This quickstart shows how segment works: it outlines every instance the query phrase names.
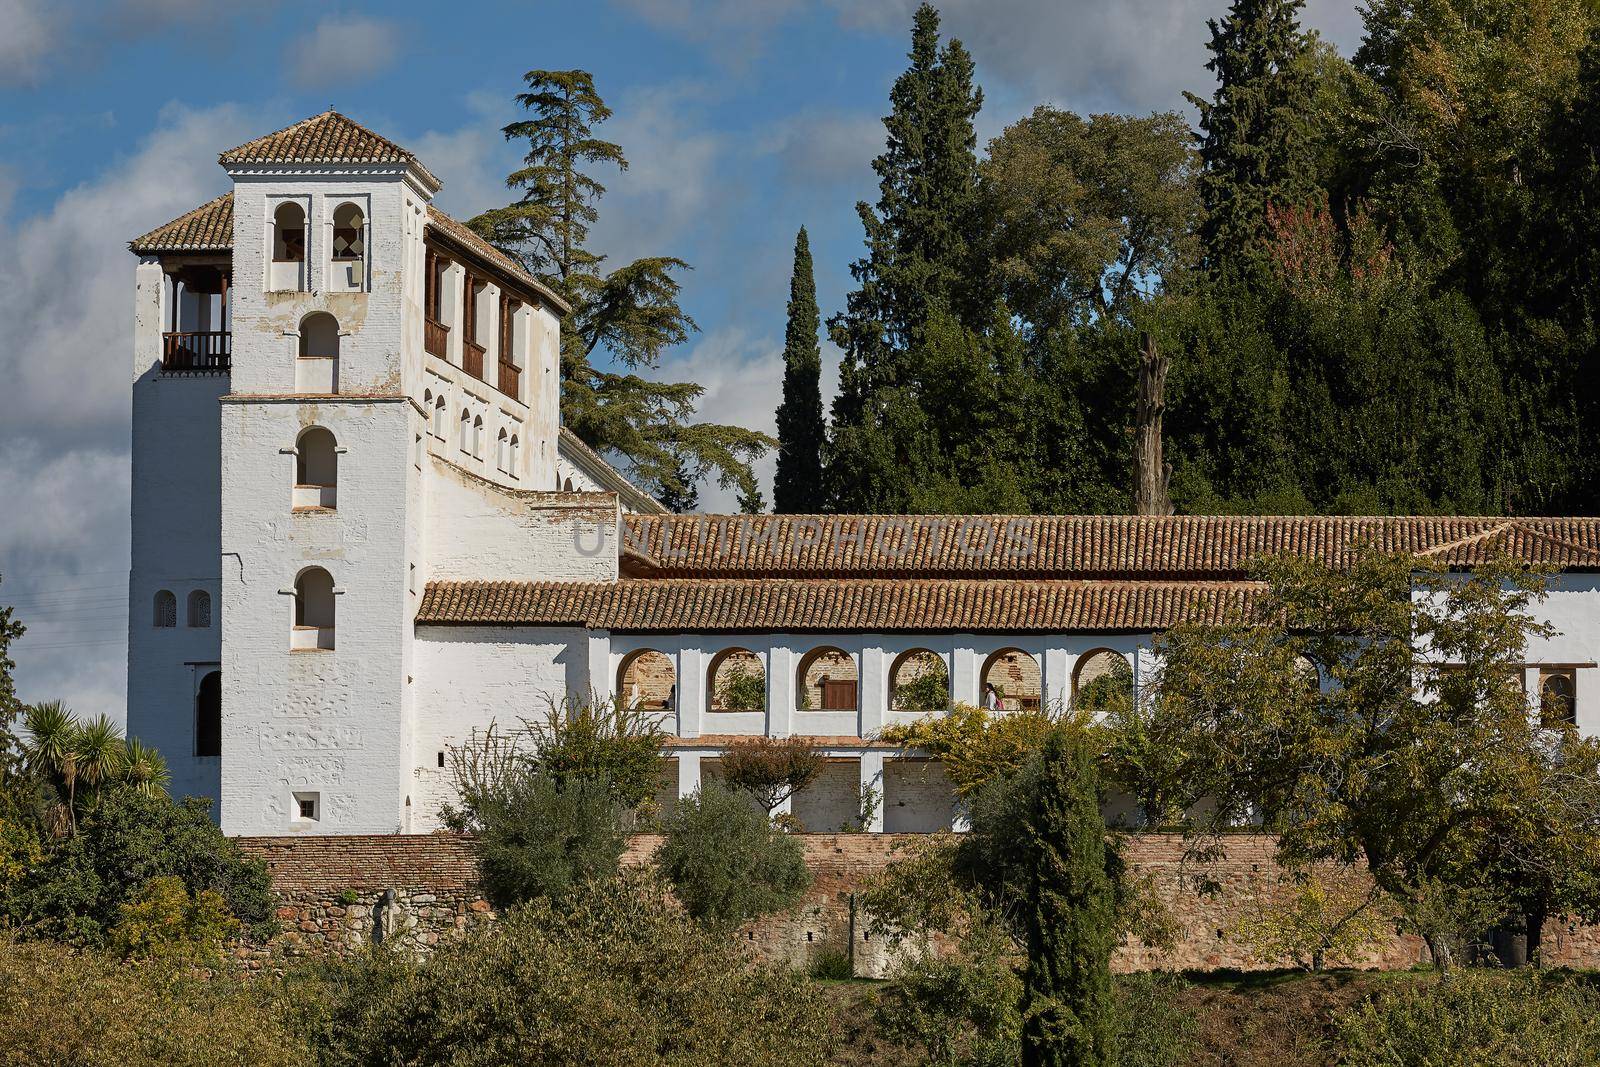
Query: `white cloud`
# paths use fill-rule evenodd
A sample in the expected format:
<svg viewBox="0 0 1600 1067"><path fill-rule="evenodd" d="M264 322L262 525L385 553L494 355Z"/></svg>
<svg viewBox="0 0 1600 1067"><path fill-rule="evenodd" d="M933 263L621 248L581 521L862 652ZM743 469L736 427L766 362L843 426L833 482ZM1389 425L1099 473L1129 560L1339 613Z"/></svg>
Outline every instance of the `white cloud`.
<svg viewBox="0 0 1600 1067"><path fill-rule="evenodd" d="M39 75L45 57L55 47L58 37L58 29L47 13L45 5L33 0L0 0L0 82L15 84L29 83Z"/></svg>
<svg viewBox="0 0 1600 1067"><path fill-rule="evenodd" d="M730 69L745 70L763 53L767 39L775 28L803 7L805 0L618 0L620 6L630 10L655 27L696 43L709 46L708 51L717 62Z"/></svg>
<svg viewBox="0 0 1600 1067"><path fill-rule="evenodd" d="M397 25L389 20L357 15L323 17L311 30L292 41L286 52L291 78L303 88L319 88L362 81L385 69L398 59L402 49L401 33Z"/></svg>
<svg viewBox="0 0 1600 1067"><path fill-rule="evenodd" d="M7 383L3 442L0 446L0 543L0 603L16 603L30 633L17 648L19 690L28 701L61 697L82 711L121 714L125 666L123 639L128 551L128 426L132 361L131 311L134 260L125 247L127 240L195 206L226 188L226 176L214 165L217 150L283 123L227 104L201 112L173 106L162 111L153 130L130 156L111 160L100 174L63 193L48 209L30 217L0 220L0 242L9 252L0 263L0 322L27 344L0 347L0 374Z"/></svg>
<svg viewBox="0 0 1600 1067"><path fill-rule="evenodd" d="M515 117L514 105L506 96L479 92L467 95L465 102L471 118L462 126L452 131L431 131L404 141L444 184L436 202L441 208L463 220L488 208L509 202L513 194L504 184L504 177L517 166L525 147L519 143L507 143L500 129Z"/></svg>

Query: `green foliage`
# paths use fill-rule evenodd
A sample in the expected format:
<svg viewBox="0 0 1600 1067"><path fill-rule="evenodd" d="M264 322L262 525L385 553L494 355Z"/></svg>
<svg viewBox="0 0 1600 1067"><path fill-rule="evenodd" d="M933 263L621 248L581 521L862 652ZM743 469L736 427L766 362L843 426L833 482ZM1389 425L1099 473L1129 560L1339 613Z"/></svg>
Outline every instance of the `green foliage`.
<svg viewBox="0 0 1600 1067"><path fill-rule="evenodd" d="M1060 730L1047 740L1039 766L1039 778L1025 822L1026 846L1032 857L1023 910L1028 960L1024 981L1022 1063L1027 1067L1050 1065L1081 1067L1116 1063L1115 1016L1109 961L1116 939L1117 892L1100 812L1098 778L1092 754L1082 738Z"/></svg>
<svg viewBox="0 0 1600 1067"><path fill-rule="evenodd" d="M951 708L949 678L942 662L920 671L914 677L894 685L892 697L894 711L920 712L942 711Z"/></svg>
<svg viewBox="0 0 1600 1067"><path fill-rule="evenodd" d="M621 146L597 138L593 128L611 116L588 71L531 70L523 77L528 89L515 98L530 117L504 127L505 138L529 144L522 167L508 175L506 185L523 193L514 203L479 214L469 223L484 237L520 260L530 273L558 293L573 308L562 323L562 422L594 449L626 457L633 474L649 489L683 491L681 468L687 464L695 480L705 471L715 471L721 484L749 490L755 483L748 464L774 443L767 436L735 426L691 422L703 388L693 383L659 383L631 371L657 367L663 351L683 342L697 327L679 305L677 274L689 265L671 256L645 257L606 272L603 256L587 248L590 227L600 219L597 204L606 189L594 175L596 166L628 167ZM596 352L608 353L625 371L606 371L596 366Z"/></svg>
<svg viewBox="0 0 1600 1067"><path fill-rule="evenodd" d="M180 877L168 875L150 879L132 899L122 905L119 919L108 933L111 950L126 958L153 959L192 964L216 961L222 941L237 933L240 924L230 915L220 893L206 889L192 895Z"/></svg>
<svg viewBox="0 0 1600 1067"><path fill-rule="evenodd" d="M969 938L959 953L937 956L929 952L912 953L895 967L875 1006L874 1018L885 1039L919 1054L918 1062L931 1065L1001 1066L1017 1063L1022 1023L1018 1006L1023 986L1011 964L994 945Z"/></svg>
<svg viewBox="0 0 1600 1067"><path fill-rule="evenodd" d="M690 916L700 921L721 926L734 925L793 905L810 884L801 841L774 828L766 815L738 795L712 784L681 800L664 824L665 839L655 855L655 863Z"/></svg>
<svg viewBox="0 0 1600 1067"><path fill-rule="evenodd" d="M14 725L23 708L17 697L12 673L16 666L10 655L10 645L26 633L26 627L14 618L14 609L0 604L0 791L8 786L12 777L20 771L22 763L21 745L14 731Z"/></svg>
<svg viewBox="0 0 1600 1067"><path fill-rule="evenodd" d="M392 987L377 990L354 1031L361 1044L355 1063L449 1063L463 1067L497 1067L505 1063L698 1065L736 1062L757 1067L826 1062L833 1043L828 1012L802 975L750 963L724 933L703 929L666 900L661 889L642 875L632 874L592 888L558 905L543 901L510 910L498 923L445 946Z"/></svg>
<svg viewBox="0 0 1600 1067"><path fill-rule="evenodd" d="M1179 1003L1178 996L1184 985L1181 980L1169 975L1142 973L1118 976L1115 981L1118 1058L1119 1067L1181 1067L1194 1061L1196 1017Z"/></svg>
<svg viewBox="0 0 1600 1067"><path fill-rule="evenodd" d="M1030 755L1040 752L1046 737L1059 726L1058 717L1044 711L1022 711L995 715L982 708L957 703L946 715L883 728L878 737L884 742L919 751L938 758L959 797L970 798L998 776L1018 769ZM931 675L925 675L896 689L897 697ZM940 700L947 699L947 687L940 678ZM929 710L903 706L902 710Z"/></svg>
<svg viewBox="0 0 1600 1067"><path fill-rule="evenodd" d="M1365 862L1376 883L1405 909L1442 886L1487 888L1531 917L1569 908L1586 913L1598 904L1592 872L1600 867L1600 838L1583 812L1600 809L1590 768L1600 768L1600 744L1570 731L1544 731L1535 725L1519 680L1528 640L1551 632L1531 617L1529 607L1543 593L1544 578L1518 567L1491 563L1469 575L1449 574L1425 560L1368 553L1337 573L1308 560L1278 559L1261 563L1258 573L1268 588L1251 619L1224 627L1176 627L1157 642L1162 668L1153 690L1160 735L1172 739L1180 764L1162 769L1163 783L1183 783L1171 796L1180 809L1206 796L1214 802L1204 826L1213 831L1256 811L1278 838L1287 865ZM1304 661L1318 664L1325 682L1319 687L1305 684ZM1449 964L1448 945L1429 938L1439 964Z"/></svg>
<svg viewBox="0 0 1600 1067"><path fill-rule="evenodd" d="M222 972L202 979L185 968L128 965L110 957L46 942L0 942L0 1064L15 1067L49 1064L77 1067L230 1067L245 1063L267 1067L299 1067L315 1061L315 1052L297 1032L296 1020L271 978L248 980Z"/></svg>
<svg viewBox="0 0 1600 1067"><path fill-rule="evenodd" d="M579 777L606 781L621 804L632 807L653 793L664 763L661 753L662 734L658 715L639 707L627 707L618 701L566 702L549 704L541 718L521 720L531 740L533 765L561 785Z"/></svg>
<svg viewBox="0 0 1600 1067"><path fill-rule="evenodd" d="M150 796L163 791L170 778L165 762L157 751L135 739L124 739L120 728L103 715L87 722L80 721L59 701L50 701L26 708L23 717L27 738L20 747L26 768L35 779L49 784L56 792L72 828L83 810L94 808L102 791L115 786L127 785Z"/></svg>
<svg viewBox="0 0 1600 1067"><path fill-rule="evenodd" d="M826 947L812 955L807 968L807 973L814 979L829 981L845 981L853 978L853 965L848 952L834 948Z"/></svg>
<svg viewBox="0 0 1600 1067"><path fill-rule="evenodd" d="M820 386L821 356L819 340L820 318L816 297L814 273L807 232L802 226L796 238L785 334L783 397L776 414L778 451L774 482L774 509L776 513L815 513L824 510L823 460L825 445L825 425Z"/></svg>
<svg viewBox="0 0 1600 1067"><path fill-rule="evenodd" d="M1211 58L1207 65L1219 82L1213 98L1209 101L1192 94L1185 95L1200 113L1200 155L1205 167L1198 183L1206 214L1199 230L1207 265L1217 274L1262 263L1269 207L1301 203L1315 190L1306 124L1314 114L1310 42L1298 23L1303 0L1233 0L1223 20L1209 20Z"/></svg>
<svg viewBox="0 0 1600 1067"><path fill-rule="evenodd" d="M1321 972L1331 960L1348 965L1360 965L1366 953L1394 931L1394 924L1380 891L1347 871L1308 871L1257 895L1235 922L1232 936L1245 947L1256 962L1271 966L1289 962L1310 972Z"/></svg>
<svg viewBox="0 0 1600 1067"><path fill-rule="evenodd" d="M724 682L718 693L718 709L729 711L764 711L766 706L766 685L764 676L759 669L750 669L742 665L736 665Z"/></svg>
<svg viewBox="0 0 1600 1067"><path fill-rule="evenodd" d="M793 735L783 738L763 736L739 742L724 749L718 761L725 781L730 788L747 793L769 814L782 803L811 784L821 774L826 762L824 755L804 736Z"/></svg>
<svg viewBox="0 0 1600 1067"><path fill-rule="evenodd" d="M1341 1050L1339 1062L1346 1067L1503 1067L1535 1063L1549 1067L1575 1067L1600 1061L1600 1030L1593 1024L1600 1000L1592 988L1530 971L1510 972L1463 971L1450 976L1395 986L1336 1018L1334 1044Z"/></svg>
<svg viewBox="0 0 1600 1067"><path fill-rule="evenodd" d="M123 915L123 910L152 880L170 876L179 880L190 894L217 893L233 916L261 935L271 931L272 908L269 877L262 862L244 856L235 842L224 836L208 815L209 802L192 798L179 805L162 793L146 794L128 785L104 789L95 808L84 816L76 835L48 844L43 860L23 876L2 904L15 923L27 933L98 945Z"/></svg>
<svg viewBox="0 0 1600 1067"><path fill-rule="evenodd" d="M627 813L606 780L576 776L563 782L534 765L516 763L499 772L489 784L458 785L471 813L468 822L459 810L451 813L456 825L475 831L480 874L487 898L498 907L544 898L564 899L589 882L615 876L626 842Z"/></svg>

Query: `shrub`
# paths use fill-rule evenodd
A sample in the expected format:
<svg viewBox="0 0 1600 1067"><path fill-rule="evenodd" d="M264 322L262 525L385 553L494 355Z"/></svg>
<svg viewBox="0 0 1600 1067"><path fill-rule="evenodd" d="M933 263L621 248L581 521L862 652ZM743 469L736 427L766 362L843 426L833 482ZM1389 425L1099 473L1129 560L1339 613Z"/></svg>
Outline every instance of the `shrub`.
<svg viewBox="0 0 1600 1067"><path fill-rule="evenodd" d="M928 953L916 953L899 962L878 999L874 1017L885 1038L901 1047L918 1051L928 1064L1010 1065L1018 1062L1022 1020L1018 1007L1023 986L1012 966L1000 953L995 941L969 938L960 953L941 958Z"/></svg>
<svg viewBox="0 0 1600 1067"><path fill-rule="evenodd" d="M1193 1062L1194 1043L1197 1019L1179 1003L1178 995L1185 983L1169 975L1144 973L1121 976L1115 980L1115 1002L1119 1067L1175 1067Z"/></svg>
<svg viewBox="0 0 1600 1067"><path fill-rule="evenodd" d="M941 663L936 669L929 669L902 683L895 685L893 693L894 710L912 712L926 712L946 710L951 704L948 674Z"/></svg>
<svg viewBox="0 0 1600 1067"><path fill-rule="evenodd" d="M270 981L249 982L223 973L206 980L161 966L131 967L99 954L50 943L0 943L0 1065L23 1067L48 1064L81 1067L221 1067L247 1063L261 1067L294 1067L314 1062L312 1051L298 1035L284 1005L274 995Z"/></svg>
<svg viewBox="0 0 1600 1067"><path fill-rule="evenodd" d="M502 779L493 790L482 793L474 802L477 823L479 863L485 894L498 908L543 897L561 898L586 881L611 877L617 872L626 841L624 809L606 782L574 777L562 784L538 770L523 765Z"/></svg>
<svg viewBox="0 0 1600 1067"><path fill-rule="evenodd" d="M848 951L830 947L825 947L814 954L809 961L807 972L813 979L837 981L851 980L854 976L852 961Z"/></svg>
<svg viewBox="0 0 1600 1067"><path fill-rule="evenodd" d="M272 902L269 877L263 863L245 856L208 817L208 801L191 799L179 805L162 793L145 793L130 785L104 790L95 809L84 817L75 836L56 842L14 889L10 909L24 928L48 936L92 944L102 943L106 930L121 918L122 910L152 878L175 876L191 894L214 891L221 897L229 912L260 937L271 933Z"/></svg>
<svg viewBox="0 0 1600 1067"><path fill-rule="evenodd" d="M682 799L665 823L665 839L655 856L656 865L673 886L675 895L692 917L713 924L736 924L786 907L797 901L810 882L800 841L775 829L764 814L752 808L744 799L714 784Z"/></svg>
<svg viewBox="0 0 1600 1067"><path fill-rule="evenodd" d="M1018 768L1042 748L1045 738L1059 724L1056 717L1042 710L995 715L981 708L959 703L945 716L886 727L879 735L882 741L922 751L938 758L959 797L970 799L991 781Z"/></svg>
<svg viewBox="0 0 1600 1067"><path fill-rule="evenodd" d="M549 704L540 720L521 720L534 739L532 756L539 769L561 784L575 778L606 781L619 801L630 809L653 794L663 765L659 715L640 708L629 708L616 701L577 703L570 701Z"/></svg>
<svg viewBox="0 0 1600 1067"><path fill-rule="evenodd" d="M1342 1051L1339 1062L1347 1067L1515 1067L1536 1063L1544 1067L1575 1067L1600 1062L1600 1029L1592 1022L1600 1008L1600 997L1592 990L1530 971L1498 972L1459 970L1449 976L1418 981L1388 990L1335 1018L1335 1043Z"/></svg>
<svg viewBox="0 0 1600 1067"><path fill-rule="evenodd" d="M660 884L640 872L630 872L608 883L595 885L563 902L541 901L509 910L502 920L441 948L430 960L372 999L359 1029L359 1063L448 1063L456 1067L498 1067L503 1064L657 1064L672 1067L728 1062L758 1067L826 1062L833 1042L827 1008L802 975L750 963L732 939L698 926L667 900Z"/></svg>
<svg viewBox="0 0 1600 1067"><path fill-rule="evenodd" d="M221 942L237 933L240 924L229 914L221 895L210 889L191 895L181 879L168 875L148 881L133 899L121 906L121 916L109 932L112 949L126 958L155 959L192 963L207 962L216 959Z"/></svg>
<svg viewBox="0 0 1600 1067"><path fill-rule="evenodd" d="M726 680L718 696L720 708L727 711L761 711L765 709L766 697L765 677L759 672L739 668Z"/></svg>
<svg viewBox="0 0 1600 1067"><path fill-rule="evenodd" d="M750 794L769 814L784 801L810 784L822 773L826 757L802 735L779 738L763 736L729 745L718 760L728 787Z"/></svg>

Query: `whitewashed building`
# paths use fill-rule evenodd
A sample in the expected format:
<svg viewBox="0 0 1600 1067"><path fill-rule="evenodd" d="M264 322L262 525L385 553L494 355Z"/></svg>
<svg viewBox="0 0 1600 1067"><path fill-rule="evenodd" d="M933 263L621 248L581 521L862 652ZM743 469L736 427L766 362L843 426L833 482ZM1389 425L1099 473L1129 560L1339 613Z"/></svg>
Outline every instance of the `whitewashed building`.
<svg viewBox="0 0 1600 1067"><path fill-rule="evenodd" d="M657 710L671 739L663 803L716 773L717 754L738 737L808 735L830 754L827 774L791 802L791 814L811 830L833 830L853 820L863 787L882 795L869 829L934 830L959 818L939 769L875 741L880 729L956 701L1018 707L1069 700L1079 685L1114 668L1141 683L1153 634L1181 619L1215 617L1252 595L1245 568L1260 552L1302 552L1337 561L1369 541L1467 567L1500 550L1563 571L1543 610L1562 632L1529 651L1528 691L1571 694L1582 730L1600 731L1600 522L1590 519L670 516L559 425L559 297L430 202L441 184L412 153L332 111L221 153L230 191L130 243L137 256L128 732L162 749L173 772L173 793L216 797L223 829L236 834L421 832L436 827L450 748L493 722L510 723L567 694L613 696Z"/></svg>

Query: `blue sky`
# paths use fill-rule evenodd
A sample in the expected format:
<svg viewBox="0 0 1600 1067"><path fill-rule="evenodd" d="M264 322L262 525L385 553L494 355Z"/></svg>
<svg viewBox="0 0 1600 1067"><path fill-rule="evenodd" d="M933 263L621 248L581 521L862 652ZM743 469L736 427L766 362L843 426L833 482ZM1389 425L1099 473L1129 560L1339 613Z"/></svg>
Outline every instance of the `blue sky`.
<svg viewBox="0 0 1600 1067"><path fill-rule="evenodd" d="M888 87L902 67L913 0L614 0L608 3L319 4L190 0L0 0L0 327L0 374L0 603L13 603L31 631L14 649L23 699L64 698L80 712L121 715L125 665L129 401L133 261L125 241L226 189L217 152L332 106L418 153L445 182L441 206L462 218L505 198L501 180L520 154L497 130L518 116L511 100L528 68L587 68L616 115L599 132L622 145L631 168L610 176L593 244L616 261L657 253L689 260L682 301L702 331L663 363L661 376L705 384L702 417L770 430L780 389L780 353L792 242L800 224L810 229L824 317L841 308L861 236L853 203L875 195L869 161L880 148ZM978 128L984 141L1041 102L1088 112L1180 109L1182 89L1208 91L1204 24L1227 0L948 0L944 26L973 50L986 103ZM1348 54L1360 37L1354 0L1310 0L1306 19ZM709 510L732 507L728 494L707 485L701 503ZM832 386L834 352L825 349L825 389Z"/></svg>

